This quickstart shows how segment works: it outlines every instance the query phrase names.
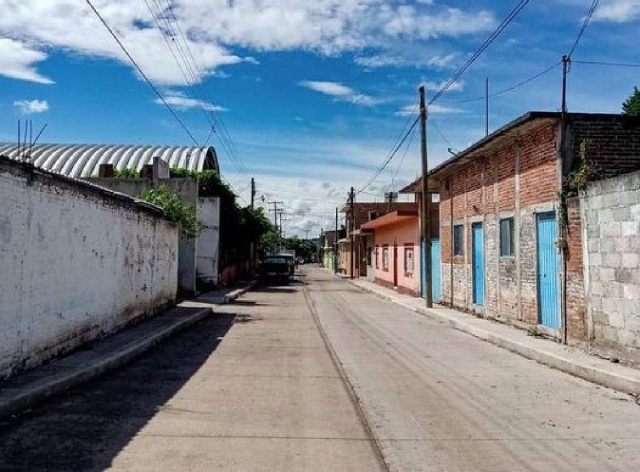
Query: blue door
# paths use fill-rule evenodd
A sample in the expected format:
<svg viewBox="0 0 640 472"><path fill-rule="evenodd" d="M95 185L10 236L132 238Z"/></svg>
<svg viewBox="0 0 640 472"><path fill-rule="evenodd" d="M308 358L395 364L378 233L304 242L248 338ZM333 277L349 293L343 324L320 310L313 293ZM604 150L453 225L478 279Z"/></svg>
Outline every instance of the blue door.
<svg viewBox="0 0 640 472"><path fill-rule="evenodd" d="M537 258L538 286L538 300L539 322L544 326L555 329L560 329L560 320L558 306L558 275L559 271L558 264L557 250L555 245L557 237L557 226L554 212L537 214Z"/></svg>
<svg viewBox="0 0 640 472"><path fill-rule="evenodd" d="M472 225L472 260L473 282L473 303L482 307L484 303L484 251L483 228L481 223L476 223Z"/></svg>
<svg viewBox="0 0 640 472"><path fill-rule="evenodd" d="M440 301L441 296L441 278L440 269L441 271L440 262L440 239L433 239L431 245L432 278L432 298L434 302Z"/></svg>
<svg viewBox="0 0 640 472"><path fill-rule="evenodd" d="M432 265L431 269L432 285L432 300L435 302L439 301L441 297L441 280L440 257L440 239L432 239L431 246L431 261ZM426 256L425 243L422 243L421 254L421 293L424 299L426 296L427 277L426 268Z"/></svg>

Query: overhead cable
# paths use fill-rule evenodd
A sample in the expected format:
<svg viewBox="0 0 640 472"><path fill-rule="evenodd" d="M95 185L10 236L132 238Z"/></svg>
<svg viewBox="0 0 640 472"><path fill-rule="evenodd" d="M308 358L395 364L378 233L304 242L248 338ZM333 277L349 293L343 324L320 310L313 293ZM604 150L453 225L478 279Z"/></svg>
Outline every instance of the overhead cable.
<svg viewBox="0 0 640 472"><path fill-rule="evenodd" d="M166 101L156 87L146 75L112 29L106 22L90 0L85 0L92 10L114 39L136 69L143 78L180 125L189 137L198 147L200 146L196 139L176 113Z"/></svg>
<svg viewBox="0 0 640 472"><path fill-rule="evenodd" d="M593 0L589 10L583 22L583 24L573 45L570 51L567 56L569 60L570 59L578 45L599 3L599 0Z"/></svg>
<svg viewBox="0 0 640 472"><path fill-rule="evenodd" d="M474 53L434 95L428 103L427 105L431 105L443 95L466 71L475 61L504 30L520 13L529 2L529 0L521 0L511 11L509 14Z"/></svg>

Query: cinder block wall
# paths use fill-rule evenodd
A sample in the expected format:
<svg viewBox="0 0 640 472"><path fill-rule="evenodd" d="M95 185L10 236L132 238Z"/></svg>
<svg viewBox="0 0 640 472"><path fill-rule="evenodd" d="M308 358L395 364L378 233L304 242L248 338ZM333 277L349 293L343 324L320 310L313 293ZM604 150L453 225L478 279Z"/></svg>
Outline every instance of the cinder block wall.
<svg viewBox="0 0 640 472"><path fill-rule="evenodd" d="M588 316L590 345L595 351L608 356L623 357L640 364L640 171L632 173L589 184L587 192L581 197L583 208L583 231L586 251L585 262L587 269Z"/></svg>
<svg viewBox="0 0 640 472"><path fill-rule="evenodd" d="M0 378L43 362L104 334L111 332L140 317L151 314L173 303L176 297L178 228L163 218L158 210L150 206L137 204L132 199L86 183L46 172L0 157L0 263Z"/></svg>

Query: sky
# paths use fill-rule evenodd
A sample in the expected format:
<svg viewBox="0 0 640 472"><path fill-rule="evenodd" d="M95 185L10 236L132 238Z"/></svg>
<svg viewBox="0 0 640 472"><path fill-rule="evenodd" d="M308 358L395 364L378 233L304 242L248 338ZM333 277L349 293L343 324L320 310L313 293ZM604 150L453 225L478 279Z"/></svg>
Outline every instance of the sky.
<svg viewBox="0 0 640 472"><path fill-rule="evenodd" d="M362 191L355 201L381 201L385 192L398 190L420 173L419 135L411 133L384 171L366 189L362 189L391 151L415 111L418 85L425 85L428 100L476 50L519 1L513 0L92 0L93 5L198 144L211 144L217 149L224 178L231 183L244 205L250 200L250 178L256 179L258 206L277 200L285 210L283 225L285 236L317 237L322 229L333 229L335 208L345 202L350 186ZM131 63L85 0L0 0L0 141L17 141L17 121L31 119L35 130L48 124L40 142L193 145L192 139ZM531 110L555 111L560 107L561 57L570 50L593 0L532 0L459 80L429 108L428 135L429 166L435 165L485 136L484 86L487 77L492 95L548 70L544 75L518 88L490 99L490 131ZM640 0L601 0L585 33L575 51L568 79L569 111L616 113L639 81L640 69L583 64L577 61L640 63L637 35L640 31Z"/></svg>

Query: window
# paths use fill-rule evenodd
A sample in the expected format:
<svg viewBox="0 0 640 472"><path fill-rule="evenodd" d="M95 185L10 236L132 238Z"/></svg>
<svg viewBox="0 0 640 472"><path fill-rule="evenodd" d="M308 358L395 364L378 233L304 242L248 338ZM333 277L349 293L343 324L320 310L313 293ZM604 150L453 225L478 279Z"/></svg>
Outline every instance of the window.
<svg viewBox="0 0 640 472"><path fill-rule="evenodd" d="M464 233L464 225L455 225L454 228L453 238L454 238L453 244L454 248L454 256L462 256L464 253L463 249L464 245L463 237Z"/></svg>
<svg viewBox="0 0 640 472"><path fill-rule="evenodd" d="M500 256L514 256L514 240L513 236L514 228L514 218L506 218L500 220Z"/></svg>
<svg viewBox="0 0 640 472"><path fill-rule="evenodd" d="M404 250L404 270L405 274L409 275L414 273L414 246L411 244L406 244Z"/></svg>
<svg viewBox="0 0 640 472"><path fill-rule="evenodd" d="M379 269L379 246L376 246L375 249L375 269Z"/></svg>
<svg viewBox="0 0 640 472"><path fill-rule="evenodd" d="M389 270L389 248L388 246L384 246L382 252L382 268L385 272Z"/></svg>
<svg viewBox="0 0 640 472"><path fill-rule="evenodd" d="M368 216L369 221L370 221L374 220L378 218L378 212L376 211L369 211Z"/></svg>

